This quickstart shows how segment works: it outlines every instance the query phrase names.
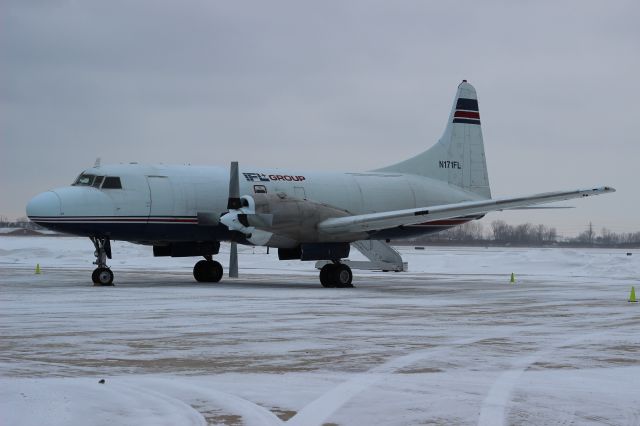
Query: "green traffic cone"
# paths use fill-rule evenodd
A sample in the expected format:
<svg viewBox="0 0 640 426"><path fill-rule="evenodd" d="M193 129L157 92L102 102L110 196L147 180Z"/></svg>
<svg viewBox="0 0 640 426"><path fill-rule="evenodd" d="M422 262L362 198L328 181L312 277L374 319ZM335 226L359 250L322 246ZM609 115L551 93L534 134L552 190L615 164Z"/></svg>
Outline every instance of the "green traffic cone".
<svg viewBox="0 0 640 426"><path fill-rule="evenodd" d="M638 303L638 300L636 299L635 290L634 286L632 286L630 294L628 301L628 302L637 303Z"/></svg>
<svg viewBox="0 0 640 426"><path fill-rule="evenodd" d="M39 263L36 265L35 274L41 274L41 269Z"/></svg>
<svg viewBox="0 0 640 426"><path fill-rule="evenodd" d="M510 279L510 283L515 283L515 275L512 271Z"/></svg>

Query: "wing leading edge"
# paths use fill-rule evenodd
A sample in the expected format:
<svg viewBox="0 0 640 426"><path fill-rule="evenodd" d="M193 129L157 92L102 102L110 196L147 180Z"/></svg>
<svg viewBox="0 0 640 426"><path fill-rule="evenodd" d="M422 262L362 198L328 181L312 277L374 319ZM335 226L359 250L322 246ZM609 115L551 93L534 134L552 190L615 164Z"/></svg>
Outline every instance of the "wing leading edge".
<svg viewBox="0 0 640 426"><path fill-rule="evenodd" d="M477 201L473 201L419 208L392 211L326 219L318 224L318 229L323 232L334 234L339 233L351 233L373 231L377 231L404 225L410 225L438 220L455 218L457 217L525 207L540 204L604 194L616 191L613 187L604 187L566 191L559 191L543 193L526 196L501 198Z"/></svg>

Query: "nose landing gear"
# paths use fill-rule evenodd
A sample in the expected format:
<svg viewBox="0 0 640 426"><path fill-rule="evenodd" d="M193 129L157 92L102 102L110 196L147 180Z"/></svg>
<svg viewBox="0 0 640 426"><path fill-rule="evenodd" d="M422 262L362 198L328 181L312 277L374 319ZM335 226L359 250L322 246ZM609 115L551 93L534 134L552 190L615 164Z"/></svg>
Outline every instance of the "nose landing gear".
<svg viewBox="0 0 640 426"><path fill-rule="evenodd" d="M350 267L344 264L336 262L337 263L331 263L324 265L320 271L320 281L323 287L332 288L353 288L352 281L353 275Z"/></svg>
<svg viewBox="0 0 640 426"><path fill-rule="evenodd" d="M98 267L92 272L92 280L95 286L112 286L113 284L114 275L106 263L107 258L112 259L111 252L110 239L101 237L90 237L90 239L94 245L95 249L94 254L97 260L93 263Z"/></svg>

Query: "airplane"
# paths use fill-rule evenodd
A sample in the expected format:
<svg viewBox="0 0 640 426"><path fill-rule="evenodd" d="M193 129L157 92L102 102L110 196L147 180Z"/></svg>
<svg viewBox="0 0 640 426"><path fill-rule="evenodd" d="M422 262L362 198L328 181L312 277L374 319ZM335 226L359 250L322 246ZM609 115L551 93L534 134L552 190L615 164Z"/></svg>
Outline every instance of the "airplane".
<svg viewBox="0 0 640 426"><path fill-rule="evenodd" d="M400 271L406 268L397 252L387 242L438 232L483 217L489 212L532 207L541 204L614 192L614 188L606 186L501 198L491 198L476 90L464 79L458 87L444 133L437 143L414 157L373 171L340 173L332 172L287 171L259 168L239 169L238 162L232 162L229 168L208 166L123 164L103 165L99 162L82 172L71 186L57 188L35 195L26 207L28 217L38 225L65 233L89 237L94 245L97 268L92 273L93 285L113 285L114 275L106 261L112 258L111 240L121 240L152 246L154 256L203 257L192 269L197 282L219 282L223 275L223 266L212 258L219 253L220 242L231 242L230 276L237 276L237 244L277 248L279 260L317 261L321 286L337 288L352 287L352 267ZM364 266L348 260L352 245L373 261Z"/></svg>

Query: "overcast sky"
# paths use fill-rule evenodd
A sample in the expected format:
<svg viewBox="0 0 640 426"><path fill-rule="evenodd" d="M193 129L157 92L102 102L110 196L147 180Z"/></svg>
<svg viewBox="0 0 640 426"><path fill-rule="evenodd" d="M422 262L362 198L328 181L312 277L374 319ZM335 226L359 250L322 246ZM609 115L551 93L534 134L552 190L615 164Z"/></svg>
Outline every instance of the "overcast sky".
<svg viewBox="0 0 640 426"><path fill-rule="evenodd" d="M602 185L616 186L616 194L571 202L577 209L540 212L524 211L491 214L484 222L500 218L512 223L545 223L568 235L584 229L589 221L616 231L640 231L640 131L640 1L444 1L233 1L0 1L0 216L24 217L24 207L32 195L53 187L67 185L99 156L104 163L129 161L226 165L234 159L246 165L321 170L359 171L380 167L419 153L435 142L443 131L458 83L465 78L477 88L491 185L494 197Z"/></svg>

